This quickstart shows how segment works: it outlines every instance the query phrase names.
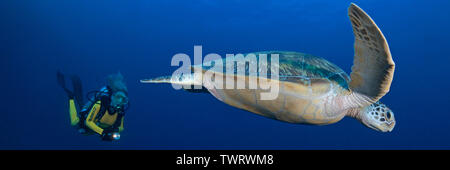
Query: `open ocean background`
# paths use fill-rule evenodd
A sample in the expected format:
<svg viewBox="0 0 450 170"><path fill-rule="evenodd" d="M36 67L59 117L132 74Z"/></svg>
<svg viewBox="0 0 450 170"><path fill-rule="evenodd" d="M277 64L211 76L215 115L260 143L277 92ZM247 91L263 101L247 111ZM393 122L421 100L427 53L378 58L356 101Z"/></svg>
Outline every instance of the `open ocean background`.
<svg viewBox="0 0 450 170"><path fill-rule="evenodd" d="M166 0L144 1L60 1L56 0L30 1L0 1L0 69L1 76L0 149L340 149L450 149L450 78L449 73L450 55L450 0L430 1L420 0L400 1L382 0L328 1L304 0L213 1L203 0L182 1ZM283 50L303 52L326 58L349 73L353 60L353 34L346 11L351 2L355 2L373 18L387 38L396 66L396 71L391 90L381 101L386 104L394 111L397 124L392 133L380 133L365 127L354 119L346 118L335 124L323 126L311 126L286 123L270 119L228 106L208 94L196 94L174 90L171 85L139 84L140 79L172 74L177 67L170 67L171 57L177 53L185 53L193 57L194 45L203 45L203 54L217 53L223 56L228 53L243 53L270 50ZM108 74L120 72L125 76L129 91L130 107L125 118L125 129L119 142L101 142L98 136L83 136L70 126L67 97L56 81L56 71L59 69L66 74L76 74L81 77L85 93L102 87Z"/></svg>

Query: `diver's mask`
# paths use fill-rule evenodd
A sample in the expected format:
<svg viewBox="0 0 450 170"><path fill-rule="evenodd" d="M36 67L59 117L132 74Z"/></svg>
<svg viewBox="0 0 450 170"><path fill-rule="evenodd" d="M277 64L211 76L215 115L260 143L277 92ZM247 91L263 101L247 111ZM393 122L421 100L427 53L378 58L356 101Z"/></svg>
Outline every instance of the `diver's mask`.
<svg viewBox="0 0 450 170"><path fill-rule="evenodd" d="M118 112L122 112L127 108L128 104L128 98L126 92L122 91L117 91L111 95L111 99L110 108L113 112L113 113Z"/></svg>

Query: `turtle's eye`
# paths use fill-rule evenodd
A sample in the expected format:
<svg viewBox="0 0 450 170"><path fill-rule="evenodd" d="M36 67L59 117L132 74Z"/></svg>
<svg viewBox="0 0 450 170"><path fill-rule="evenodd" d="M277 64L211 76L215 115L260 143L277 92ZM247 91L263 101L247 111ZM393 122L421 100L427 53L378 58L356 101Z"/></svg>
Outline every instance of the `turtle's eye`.
<svg viewBox="0 0 450 170"><path fill-rule="evenodd" d="M393 115L392 111L388 110L390 111L387 111L386 116L387 120L391 121L392 120L394 115Z"/></svg>

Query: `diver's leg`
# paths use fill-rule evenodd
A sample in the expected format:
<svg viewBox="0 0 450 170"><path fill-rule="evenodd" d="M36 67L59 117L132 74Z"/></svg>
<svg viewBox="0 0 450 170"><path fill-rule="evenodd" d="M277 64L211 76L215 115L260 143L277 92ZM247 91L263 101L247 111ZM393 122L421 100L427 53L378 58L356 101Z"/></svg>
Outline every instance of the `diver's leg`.
<svg viewBox="0 0 450 170"><path fill-rule="evenodd" d="M82 109L79 114L79 119L80 117L79 122L81 123L78 123L78 127L77 129L79 133L85 135L89 135L94 134L86 127L85 122L87 114L87 110L86 109Z"/></svg>
<svg viewBox="0 0 450 170"><path fill-rule="evenodd" d="M77 126L80 121L80 119L77 114L77 108L76 106L73 98L69 99L69 111L71 123L72 126Z"/></svg>

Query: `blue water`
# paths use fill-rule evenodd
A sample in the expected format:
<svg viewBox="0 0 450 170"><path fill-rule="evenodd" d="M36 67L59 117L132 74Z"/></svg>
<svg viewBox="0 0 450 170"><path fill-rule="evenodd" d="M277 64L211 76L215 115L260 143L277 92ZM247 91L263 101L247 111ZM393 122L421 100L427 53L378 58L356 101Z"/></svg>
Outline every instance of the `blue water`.
<svg viewBox="0 0 450 170"><path fill-rule="evenodd" d="M450 94L449 90L450 36L450 2L445 0L432 2L412 0L407 2L382 0L366 0L354 1L372 17L387 38L396 66L395 77L390 91L381 101L385 103L394 111L397 123L393 133L381 133L367 128L354 119L346 118L335 124L323 126L313 126L284 123L231 107L206 94L195 94L175 90L169 85L139 84L140 79L172 74L177 67L170 67L171 57L177 53L185 53L193 57L193 45L202 45L204 54L213 52L221 55L269 50L286 50L303 52L323 57L336 64L350 74L353 57L353 35L346 11L351 1L292 1L199 1L52 1L1 1L0 5L1 105L0 130L0 149L450 149ZM120 71L125 76L129 91L131 106L125 118L125 129L119 142L103 142L96 136L81 136L69 125L68 102L64 92L56 83L56 73L58 69L67 74L78 74L83 81L85 91L97 90L104 85L106 75Z"/></svg>

